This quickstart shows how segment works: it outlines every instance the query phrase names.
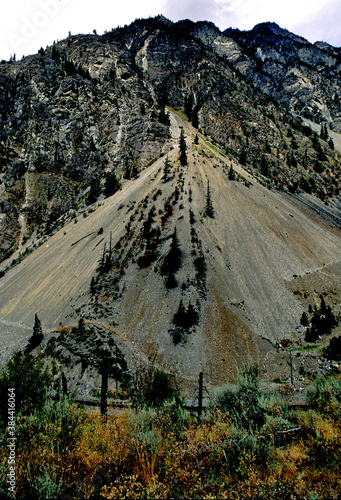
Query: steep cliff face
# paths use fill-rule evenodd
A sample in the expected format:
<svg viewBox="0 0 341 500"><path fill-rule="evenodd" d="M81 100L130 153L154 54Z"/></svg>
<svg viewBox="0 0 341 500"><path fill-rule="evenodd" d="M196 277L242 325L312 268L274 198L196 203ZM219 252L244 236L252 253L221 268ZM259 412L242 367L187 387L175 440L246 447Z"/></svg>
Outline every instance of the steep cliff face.
<svg viewBox="0 0 341 500"><path fill-rule="evenodd" d="M131 60L130 53L122 44L104 44L99 37L85 37L79 36L13 64L1 64L1 86L3 98L1 102L1 148L2 212L7 215L3 222L3 235L7 248L3 248L2 257L8 256L18 242L19 225L13 221L14 228L10 236L4 223L10 218L16 208L26 218L28 237L38 226L46 233L61 215L86 203L90 186L98 184L95 200L100 193L107 172L116 171L118 176L132 177L152 160L160 156L169 137L168 124L160 116L161 108L146 88Z"/></svg>
<svg viewBox="0 0 341 500"><path fill-rule="evenodd" d="M250 32L245 32L229 29L224 32L226 36L234 40L242 50L239 60L235 60L235 66L240 69L249 81L268 95L273 97L277 102L293 112L319 123L326 122L336 131L341 132L340 93L341 49L319 42L313 45L306 40L293 34L273 23L264 23L256 26Z"/></svg>
<svg viewBox="0 0 341 500"><path fill-rule="evenodd" d="M169 147L169 122L164 110L165 105L182 110L196 127L219 144L231 156L249 168L261 172L271 186L316 193L323 200L339 194L339 164L327 131L322 140L288 112L319 122L323 121L338 131L340 127L340 50L323 44L313 45L273 24L257 25L250 33L231 30L222 33L212 23L184 21L174 24L160 16L154 19L142 20L103 35L81 35L71 37L19 62L2 63L0 67L0 151L1 173L1 260L7 257L39 228L40 233L47 234L57 226L59 217L95 201L103 189L108 172L115 172L118 177L133 177ZM20 221L19 215L25 219L25 235Z"/></svg>

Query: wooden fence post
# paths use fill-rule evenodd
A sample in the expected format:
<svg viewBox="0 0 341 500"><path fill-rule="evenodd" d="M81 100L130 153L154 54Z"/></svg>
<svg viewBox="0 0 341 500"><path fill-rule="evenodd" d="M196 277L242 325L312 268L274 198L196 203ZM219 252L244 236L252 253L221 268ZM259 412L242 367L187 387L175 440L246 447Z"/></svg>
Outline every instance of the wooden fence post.
<svg viewBox="0 0 341 500"><path fill-rule="evenodd" d="M203 394L203 372L200 372L199 375L199 394L198 413L198 418L200 419L202 412Z"/></svg>
<svg viewBox="0 0 341 500"><path fill-rule="evenodd" d="M62 388L63 396L66 396L67 394L67 380L65 375L63 371L62 373Z"/></svg>
<svg viewBox="0 0 341 500"><path fill-rule="evenodd" d="M102 374L101 395L101 413L102 415L106 415L107 411L107 402L108 382L108 361L106 358L103 361L102 370Z"/></svg>

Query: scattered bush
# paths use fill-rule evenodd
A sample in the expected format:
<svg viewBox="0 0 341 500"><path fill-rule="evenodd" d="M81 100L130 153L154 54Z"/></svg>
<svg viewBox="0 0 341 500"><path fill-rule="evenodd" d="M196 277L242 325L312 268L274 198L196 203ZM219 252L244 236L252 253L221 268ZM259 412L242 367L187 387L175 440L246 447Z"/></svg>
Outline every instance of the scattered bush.
<svg viewBox="0 0 341 500"><path fill-rule="evenodd" d="M16 410L21 412L24 415L29 415L33 412L35 408L41 408L43 405L49 390L53 387L53 380L57 370L56 365L49 367L45 364L40 356L36 357L30 354L16 353L0 374L0 401L7 401L8 388L15 388L16 404ZM7 421L7 405L0 405L0 425L4 426Z"/></svg>
<svg viewBox="0 0 341 500"><path fill-rule="evenodd" d="M237 424L240 424L244 427L257 428L261 426L265 423L265 413L261 401L261 393L259 389L259 368L256 364L249 366L245 366L242 371L239 382L238 389L235 389L230 386L226 386L218 395L216 401L217 405L224 411L228 412L233 421Z"/></svg>
<svg viewBox="0 0 341 500"><path fill-rule="evenodd" d="M324 355L329 359L337 361L341 361L341 336L337 336L339 337L334 337L330 340L329 344L324 350Z"/></svg>
<svg viewBox="0 0 341 500"><path fill-rule="evenodd" d="M341 395L341 381L331 380L333 379L327 379L321 375L320 375L315 378L314 383L309 386L307 393L307 400L310 407L323 414L333 414L340 411Z"/></svg>
<svg viewBox="0 0 341 500"><path fill-rule="evenodd" d="M340 427L341 381L318 377L309 391L309 411L289 412L278 396L261 393L259 385L259 367L252 365L244 368L236 388L226 387L217 398L217 405L212 404L198 420L185 409L184 402L180 397L174 374L164 372L151 360L148 365L138 367L135 388L137 396L143 395L136 410L109 414L105 419L97 413L88 414L67 397L55 401L47 395L42 399L33 398L29 413L26 407L19 410L16 421L17 426L16 497L24 499L85 498L114 498L120 500L139 498L265 498L272 500L283 498L318 498L322 500L340 497L341 431ZM7 440L2 433L0 444L0 495L6 499L7 486L5 481L8 455ZM296 440L277 439L282 430L297 431L296 426L314 426L314 433L299 433ZM45 367L27 355L26 364L34 368L36 383L44 373ZM9 364L0 380L14 379L10 372L23 362L16 358L17 364ZM46 388L51 387L51 381L46 378ZM29 392L34 395L32 386Z"/></svg>
<svg viewBox="0 0 341 500"><path fill-rule="evenodd" d="M320 336L325 335L330 333L332 328L338 323L332 311L331 307L326 305L323 295L320 296L321 303L320 308L315 307L315 309L311 321L311 327L306 330L306 334L305 338L307 342L316 342Z"/></svg>
<svg viewBox="0 0 341 500"><path fill-rule="evenodd" d="M161 266L161 275L167 276L166 284L167 288L172 288L177 286L175 274L180 268L182 259L182 255L177 234L175 229L172 235L171 247L168 253L165 257Z"/></svg>
<svg viewBox="0 0 341 500"><path fill-rule="evenodd" d="M184 306L181 299L178 310L174 316L173 320L174 324L184 328L188 329L198 323L199 316L193 305L190 302L187 309Z"/></svg>

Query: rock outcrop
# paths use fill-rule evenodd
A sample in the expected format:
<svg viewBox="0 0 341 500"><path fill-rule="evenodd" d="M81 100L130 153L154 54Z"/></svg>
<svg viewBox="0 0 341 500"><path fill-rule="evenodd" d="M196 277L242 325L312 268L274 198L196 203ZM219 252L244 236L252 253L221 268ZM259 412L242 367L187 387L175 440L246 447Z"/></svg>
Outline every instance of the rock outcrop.
<svg viewBox="0 0 341 500"><path fill-rule="evenodd" d="M324 200L339 194L339 165L327 129L322 141L308 128L292 117L291 113L325 124L336 131L341 130L340 80L341 54L339 49L320 43L314 45L272 23L258 25L248 33L230 29L222 33L213 23L184 21L174 24L160 16L154 19L140 20L102 35L84 35L72 36L20 61L2 62L0 66L0 145L2 214L0 236L3 243L0 259L8 258L21 244L19 214L25 218L27 239L38 229L43 234L50 234L60 217L97 199L103 189L108 172L115 172L118 177L131 178L169 148L169 123L164 105L182 110L196 127L226 150L228 154L247 166L261 172L274 187L313 192Z"/></svg>

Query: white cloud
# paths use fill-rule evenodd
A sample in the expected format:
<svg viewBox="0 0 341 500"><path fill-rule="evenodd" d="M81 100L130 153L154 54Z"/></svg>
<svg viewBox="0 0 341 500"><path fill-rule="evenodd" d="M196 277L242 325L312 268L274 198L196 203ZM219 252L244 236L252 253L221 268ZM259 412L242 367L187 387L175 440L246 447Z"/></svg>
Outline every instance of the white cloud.
<svg viewBox="0 0 341 500"><path fill-rule="evenodd" d="M14 52L19 56L37 52L40 47L52 44L54 40L66 38L69 30L73 33L90 33L95 29L100 33L120 25L129 24L137 18L153 16L161 13L175 21L186 18L194 20L211 20L222 30L230 26L242 29L250 29L257 23L268 21L276 22L282 27L306 37L311 41L323 39L335 45L341 45L341 0L287 0L279 2L274 0L205 0L124 0L120 2L109 0L10 0L3 3L1 10L0 27L0 58L8 59Z"/></svg>
<svg viewBox="0 0 341 500"><path fill-rule="evenodd" d="M163 12L163 0L124 0L120 2L103 0L12 0L2 5L2 14L0 20L0 58L8 59L11 54L16 53L18 57L36 52L42 46L51 45L54 40L66 38L70 30L73 34L84 33L91 33L95 28L98 33L133 22L136 18L154 16Z"/></svg>

